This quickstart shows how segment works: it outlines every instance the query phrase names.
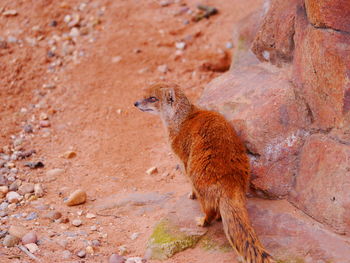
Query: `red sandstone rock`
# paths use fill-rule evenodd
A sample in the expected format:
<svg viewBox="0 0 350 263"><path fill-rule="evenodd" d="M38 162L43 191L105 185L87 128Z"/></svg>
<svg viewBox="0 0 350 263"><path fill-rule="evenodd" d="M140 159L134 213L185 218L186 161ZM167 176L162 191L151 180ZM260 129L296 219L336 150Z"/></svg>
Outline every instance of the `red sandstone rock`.
<svg viewBox="0 0 350 263"><path fill-rule="evenodd" d="M231 69L234 68L234 65L239 64L240 66L245 65L256 64L260 61L256 57L251 50L251 46L259 29L264 17L266 14L268 7L266 4L261 7L242 19L237 23L234 26L232 37L233 43L232 60L231 65Z"/></svg>
<svg viewBox="0 0 350 263"><path fill-rule="evenodd" d="M294 45L293 37L294 35L294 23L297 4L298 5L302 0L276 0L271 2L271 5L257 34L252 46L252 50L261 61L268 61L279 66L283 63L291 61L293 57Z"/></svg>
<svg viewBox="0 0 350 263"><path fill-rule="evenodd" d="M312 263L321 262L332 262L343 263L348 262L348 257L350 249L350 238L335 234L331 231L305 214L285 200L265 200L254 198L249 198L247 202L247 207L252 224L262 242L266 248L275 258L279 262L308 262ZM174 226L192 233L207 231L202 240L206 240L215 249L221 248L226 249L230 246L223 231L221 222L213 222L209 227L200 229L194 223L194 218L202 215L198 201L190 200L185 196L178 199L174 204L169 206L167 215L164 218L169 218ZM230 262L237 262L232 258Z"/></svg>
<svg viewBox="0 0 350 263"><path fill-rule="evenodd" d="M345 237L340 235L335 234L321 224L317 222L300 211L284 200L277 200L273 201L269 200L251 199L248 202L248 210L254 228L262 241L270 253L282 262L331 262L344 263L349 262L350 241L349 237Z"/></svg>
<svg viewBox="0 0 350 263"><path fill-rule="evenodd" d="M269 68L265 64L238 68L229 72L212 81L206 88L199 102L201 106L221 112L234 126L249 150L253 155L252 160L252 186L272 197L278 197L287 195L292 183L295 164L294 159L307 134L304 130L310 122L307 114L307 110L302 101L295 97L292 84L287 79L288 71L281 72L273 66Z"/></svg>
<svg viewBox="0 0 350 263"><path fill-rule="evenodd" d="M350 33L350 0L331 0L333 1L325 0L305 0L305 4L308 17L309 20L315 27L330 28L337 30L344 31Z"/></svg>
<svg viewBox="0 0 350 263"><path fill-rule="evenodd" d="M345 122L349 120L350 100L350 34L338 32L331 30L317 29L310 25L306 17L305 10L301 8L298 11L296 22L296 33L294 38L296 45L294 64L294 81L298 88L298 92L308 105L313 116L315 127L325 130L335 127L342 127Z"/></svg>
<svg viewBox="0 0 350 263"><path fill-rule="evenodd" d="M311 136L306 142L302 150L300 157L300 165L296 182L295 191L292 197L295 205L320 222L325 223L330 226L337 232L343 234L350 234L350 197L349 193L350 185L350 146L331 139L325 135L317 134Z"/></svg>

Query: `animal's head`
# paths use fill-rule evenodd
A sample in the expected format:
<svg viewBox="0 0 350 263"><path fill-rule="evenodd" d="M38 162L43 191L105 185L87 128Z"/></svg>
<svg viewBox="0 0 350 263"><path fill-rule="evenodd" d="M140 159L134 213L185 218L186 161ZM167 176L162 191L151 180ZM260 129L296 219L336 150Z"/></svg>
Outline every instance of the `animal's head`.
<svg viewBox="0 0 350 263"><path fill-rule="evenodd" d="M151 113L159 116L167 123L177 115L178 113L188 111L191 107L191 105L184 93L174 84L158 83L153 85L146 89L143 98L133 104L142 111Z"/></svg>

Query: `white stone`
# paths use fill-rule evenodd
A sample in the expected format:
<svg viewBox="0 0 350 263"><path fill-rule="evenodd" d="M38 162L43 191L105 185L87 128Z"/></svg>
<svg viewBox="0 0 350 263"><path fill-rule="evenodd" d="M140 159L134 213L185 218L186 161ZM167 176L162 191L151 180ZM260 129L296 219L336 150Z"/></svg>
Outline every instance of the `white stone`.
<svg viewBox="0 0 350 263"><path fill-rule="evenodd" d="M34 243L28 243L30 244L26 244L25 246L30 252L34 254L35 252L39 250L38 246Z"/></svg>
<svg viewBox="0 0 350 263"><path fill-rule="evenodd" d="M186 47L186 43L182 41L183 42L176 42L175 45L177 49L184 50Z"/></svg>
<svg viewBox="0 0 350 263"><path fill-rule="evenodd" d="M19 195L17 192L11 191L7 193L6 196L7 201L12 204L12 203L16 203L20 202L23 198L23 196Z"/></svg>

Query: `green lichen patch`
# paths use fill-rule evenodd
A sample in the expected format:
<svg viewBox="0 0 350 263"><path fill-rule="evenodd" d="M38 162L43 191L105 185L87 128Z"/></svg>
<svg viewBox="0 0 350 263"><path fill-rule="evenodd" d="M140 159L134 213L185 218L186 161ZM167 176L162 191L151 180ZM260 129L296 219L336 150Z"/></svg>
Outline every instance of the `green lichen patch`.
<svg viewBox="0 0 350 263"><path fill-rule="evenodd" d="M229 243L223 243L215 241L211 238L208 236L206 236L200 240L200 247L207 251L211 251L215 250L223 252L223 253L232 252L232 248Z"/></svg>
<svg viewBox="0 0 350 263"><path fill-rule="evenodd" d="M167 259L175 254L188 248L194 247L201 238L202 234L194 232L188 231L184 231L173 224L167 219L163 219L156 225L148 243L148 249L151 250L151 258L161 260Z"/></svg>

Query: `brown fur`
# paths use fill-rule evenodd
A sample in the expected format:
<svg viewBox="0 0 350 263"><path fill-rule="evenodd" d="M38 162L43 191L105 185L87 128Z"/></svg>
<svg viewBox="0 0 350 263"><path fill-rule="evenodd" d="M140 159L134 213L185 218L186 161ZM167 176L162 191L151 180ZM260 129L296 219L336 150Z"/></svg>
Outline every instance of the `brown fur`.
<svg viewBox="0 0 350 263"><path fill-rule="evenodd" d="M266 263L273 262L272 258L264 249L251 225L246 208L246 199L245 195L249 182L249 163L245 148L228 122L218 113L202 110L191 104L182 91L174 85L164 84L156 84L148 89L144 98L134 104L143 111L149 111L160 116L168 132L170 142L172 149L182 162L186 174L189 178L194 192L200 203L205 216L198 221L204 226L209 224L212 220L221 216L225 233L232 247L244 258L247 263Z"/></svg>

